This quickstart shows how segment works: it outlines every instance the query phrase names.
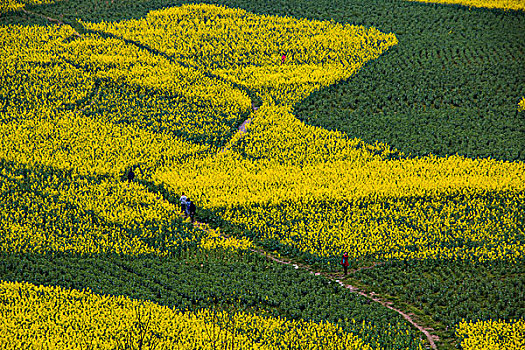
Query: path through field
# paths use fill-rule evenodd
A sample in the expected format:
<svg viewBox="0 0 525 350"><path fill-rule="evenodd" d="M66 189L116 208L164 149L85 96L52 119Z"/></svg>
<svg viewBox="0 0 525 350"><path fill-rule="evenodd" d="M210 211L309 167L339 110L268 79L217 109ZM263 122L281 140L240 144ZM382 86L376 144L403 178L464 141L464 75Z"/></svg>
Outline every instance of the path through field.
<svg viewBox="0 0 525 350"><path fill-rule="evenodd" d="M280 264L290 265L297 269L302 269L307 271L311 274L318 276L322 276L337 283L351 292L356 293L399 314L420 331L424 334L428 341L431 348L437 350L435 342L439 340L438 335L432 335L429 331L434 330L431 328L426 328L419 324L412 318L413 314L408 314L392 306L392 302L382 300L373 293L367 293L354 286L344 283L341 279L342 275L316 271L307 265L276 257L262 249L256 249L250 249L250 251L266 257L266 259L273 261ZM211 230L207 224L197 221L193 224L199 228L205 230ZM349 272L350 273L354 273L361 270L373 268L382 264L377 262L376 264L359 268ZM224 239L230 238L229 236L221 232L219 236ZM240 127L238 132L241 132Z"/></svg>
<svg viewBox="0 0 525 350"><path fill-rule="evenodd" d="M408 314L398 309L393 307L391 302L383 301L373 293L367 293L354 286L347 284L340 280L341 275L317 271L313 269L309 266L304 264L296 263L290 260L285 260L276 257L262 249L257 248L249 250L254 252L280 264L290 265L297 269L302 269L307 271L311 274L318 276L322 276L337 283L352 292L361 295L369 300L398 313L410 323L425 335L432 349L437 350L435 342L440 337L430 334L430 328L425 328L413 320L412 314ZM32 12L22 9L25 14L42 18L59 25L69 25L61 20L53 18L37 13ZM252 122L250 117L238 127L237 137L247 132L246 127ZM195 221L193 225L205 231L214 230L205 223ZM372 266L362 267L350 272L351 274L363 269L368 269L380 265L380 263ZM220 149L219 153L226 151L230 148L230 144L228 144ZM252 98L252 105L253 107L252 114L257 112L259 108L255 106ZM222 239L227 239L231 237L221 232L219 235ZM234 84L236 87L246 91L247 87ZM82 111L94 102L87 101L87 105L79 111ZM73 35L77 37L83 37L75 30ZM155 50L152 50L146 47L151 52L155 54L161 54ZM166 57L171 61L174 61L171 57ZM137 43L128 41L127 42L137 45ZM212 78L220 78L215 75ZM219 80L225 80L223 77ZM122 38L117 38L123 40Z"/></svg>
<svg viewBox="0 0 525 350"><path fill-rule="evenodd" d="M429 331L434 330L430 328L426 328L419 324L412 318L413 314L408 314L392 306L392 302L382 300L373 293L367 293L352 285L344 283L341 279L342 275L316 271L307 265L293 262L293 261L281 259L276 257L262 249L250 249L250 251L266 257L266 259L279 263L279 264L290 265L297 269L302 269L307 271L311 274L318 276L322 276L336 283L354 293L356 293L399 314L411 324L424 334L428 341L431 348L437 350L435 342L439 340L438 335L432 335ZM247 132L246 128L250 123L252 119L246 119L238 128L238 134L241 135ZM195 221L194 226L195 226L203 230L213 230L205 223ZM354 273L361 270L373 268L383 263L376 263L371 266L364 266L349 272ZM224 239L230 238L229 236L221 232L219 236ZM226 146L219 152L223 152L230 147ZM256 113L258 109L254 109L252 113Z"/></svg>
<svg viewBox="0 0 525 350"><path fill-rule="evenodd" d="M322 276L337 283L343 287L354 293L356 293L399 314L411 324L424 334L428 341L431 348L437 350L435 342L439 340L438 335L432 335L429 331L434 330L430 328L426 328L419 324L412 318L413 314L408 314L392 306L392 302L382 300L373 293L367 293L354 286L347 284L340 280L341 275L316 271L307 265L293 262L289 260L284 260L276 257L262 249L249 249L253 252L266 257L269 260L271 260L280 264L291 265L297 269L303 269L317 276ZM251 122L251 118L247 118L238 128L237 135L241 136L247 132L246 128ZM213 230L205 223L195 221L194 226L195 226L203 230ZM375 263L374 265L362 267L349 272L354 273L361 270L373 268L376 266L381 265L381 263ZM230 145L229 143L218 152L221 153L229 149ZM229 236L221 232L218 236L224 239L230 238ZM254 108L252 113L257 113L258 108Z"/></svg>

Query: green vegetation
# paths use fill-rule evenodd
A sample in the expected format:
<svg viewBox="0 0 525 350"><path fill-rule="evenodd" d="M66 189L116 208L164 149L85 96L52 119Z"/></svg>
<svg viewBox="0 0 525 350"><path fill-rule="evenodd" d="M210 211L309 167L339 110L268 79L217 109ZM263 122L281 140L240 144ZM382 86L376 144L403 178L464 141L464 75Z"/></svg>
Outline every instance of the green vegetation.
<svg viewBox="0 0 525 350"><path fill-rule="evenodd" d="M517 319L525 319L524 293L525 289L525 261L514 263L499 261L480 263L475 263L468 261L458 261L414 260L409 261L390 262L372 269L363 269L352 275L352 279L357 279L367 288L381 294L386 294L400 302L405 303L415 308L421 314L431 318L433 323L446 332L448 337L453 337L455 328L462 320Z"/></svg>
<svg viewBox="0 0 525 350"><path fill-rule="evenodd" d="M525 17L524 12L474 8L453 5L425 4L399 0L307 1L232 0L228 1L201 1L242 8L256 13L294 16L373 26L385 32L395 33L400 43L380 59L367 64L366 68L347 81L321 90L297 105L295 111L299 118L311 124L339 130L372 143L377 140L397 148L407 154L418 155L432 154L441 155L458 153L470 157L488 157L511 160L525 160L525 121L516 106L525 91L522 83L525 79L522 55L525 43ZM93 1L81 0L72 5L67 1L45 5L25 6L28 10L43 13L72 22L79 18L86 21L111 21L143 17L151 10L180 4L188 1ZM17 12L3 14L2 23L47 24L46 20Z"/></svg>
<svg viewBox="0 0 525 350"><path fill-rule="evenodd" d="M525 15L521 12L471 9L454 6L425 6L409 3L392 5L386 1L354 1L348 19L355 23L373 25L382 30L395 32L400 44L379 60L370 63L354 77L345 82L329 87L311 95L295 108L297 116L308 123L342 131L371 143L378 141L386 143L407 154L416 155L434 154L442 156L456 153L470 157L488 157L510 160L525 160L525 118L515 107L524 91L525 72L521 55L525 46Z"/></svg>
<svg viewBox="0 0 525 350"><path fill-rule="evenodd" d="M408 326L401 316L346 290L335 283L293 268L268 261L257 254L245 252L202 251L189 249L175 256L163 258L152 256L129 257L112 254L104 254L93 256L78 256L60 253L52 254L0 254L0 280L29 282L40 285L55 285L80 289L88 288L97 293L126 296L139 299L145 299L176 308L194 310L208 307L231 308L296 319L332 322L357 335L365 342L387 349L418 349L419 335L416 330Z"/></svg>
<svg viewBox="0 0 525 350"><path fill-rule="evenodd" d="M96 292L149 300L176 308L193 310L208 307L244 309L289 318L334 322L374 346L390 349L418 349L420 334L395 313L347 291L323 278L271 262L253 253L198 249L202 233L183 221L173 210L177 195L149 181L159 167L175 168L188 159L195 160L228 142L249 111L248 98L253 94L229 83L246 98L232 114L220 114L229 101L208 100L200 106L189 96L126 81L127 71L115 69L110 80L102 75L117 65L92 66L72 32L43 41L63 41L60 63L43 60L13 67L0 77L0 146L0 238L0 280L91 289ZM377 140L395 148L391 158L432 154L443 156L457 153L471 158L488 157L521 162L525 160L525 114L516 107L525 94L523 60L525 49L525 13L393 0L226 0L222 1L195 1L239 7L255 13L288 16L370 26L396 35L400 43L347 80L316 92L294 106L294 115L309 124L339 130L373 145ZM368 244L374 248L351 262L352 269L379 262L379 266L354 273L347 281L395 301L395 306L416 313L417 318L440 333L442 347L454 347L454 329L461 320L525 319L523 260L504 260L523 247L523 192L488 191L470 195L465 185L454 196L405 196L387 199L365 198L360 202L328 199L298 205L279 196L279 203L223 208L198 212L198 218L222 229L233 236L248 237L267 250L287 254L315 267L331 265L337 271L338 257L300 252L274 238L287 238L286 225L304 224L320 237L319 223L327 231L358 216L371 227L381 226L384 232L427 239L432 235L442 238L438 247L411 241L400 249L399 240L378 234L373 246L366 236L351 247L354 252ZM85 23L141 18L153 10L194 1L173 0L79 0L27 5L23 9L1 10L0 24L45 25L52 23L34 12L60 20L92 39L91 46L106 44L123 57L124 49L170 69L180 64L176 59L137 42L86 29ZM429 249L484 248L490 253L504 241L501 258L488 262L421 258L415 253ZM252 227L222 219L228 209L230 217L252 217ZM459 226L446 229L432 225L445 216ZM131 185L121 182L131 167L137 172L137 182ZM417 259L392 260L386 253L401 251ZM475 234L482 223L492 228L482 240ZM195 74L188 86L202 81L203 75ZM472 239L457 238L459 232L470 231ZM91 146L96 143L107 145L108 153ZM225 81L208 76L217 86ZM46 89L39 89L41 80L47 82ZM73 231L79 242L68 239ZM267 210L278 213L268 219ZM458 208L451 216L450 207Z"/></svg>

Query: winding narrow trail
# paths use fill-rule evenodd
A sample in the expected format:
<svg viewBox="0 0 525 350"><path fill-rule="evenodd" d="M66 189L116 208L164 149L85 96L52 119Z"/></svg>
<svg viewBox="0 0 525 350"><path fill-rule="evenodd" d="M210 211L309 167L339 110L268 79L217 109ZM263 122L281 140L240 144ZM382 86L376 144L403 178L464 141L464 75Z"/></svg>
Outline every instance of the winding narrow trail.
<svg viewBox="0 0 525 350"><path fill-rule="evenodd" d="M341 275L315 271L309 266L304 264L296 263L290 260L284 260L276 257L262 249L249 249L253 252L266 257L266 259L273 261L280 264L290 265L297 269L303 269L316 276L322 276L334 282L347 289L351 292L356 293L393 311L400 315L425 335L431 348L437 350L435 341L440 340L438 336L430 334L429 328L425 328L414 321L410 314L408 314L392 306L392 302L382 300L373 293L367 293L350 284L346 284L338 278ZM116 37L110 34L93 31L88 31L111 37L116 38L135 45L157 55L161 55L174 63L185 65L180 62L174 62L173 58L163 53L133 41ZM29 11L25 9L20 10L28 16L33 16L45 19L60 26L71 25L59 19L49 17L42 14ZM209 73L209 76L222 81L227 81L245 92L250 92L247 87L237 84L218 76ZM246 128L251 122L251 117L242 123L238 128L237 135L241 135L247 132ZM204 230L213 230L205 223L195 221L194 226ZM365 269L370 269L383 263L377 263L372 266L362 267L349 272L352 273ZM249 94L248 94L252 100L252 110L250 116L256 113L259 108L254 105L253 100ZM80 109L81 112L90 107L94 103L93 99ZM73 36L78 37L83 36L73 28ZM228 144L218 152L223 152L230 148L231 144ZM224 239L231 238L227 235L220 232L220 237Z"/></svg>
<svg viewBox="0 0 525 350"><path fill-rule="evenodd" d="M377 303L399 314L422 333L425 335L430 347L434 350L438 350L435 342L439 341L439 337L430 333L431 328L426 328L419 324L412 318L413 314L408 314L399 309L394 307L392 302L382 300L373 293L367 293L352 285L344 283L340 278L345 276L338 274L316 271L307 265L276 257L262 249L255 248L251 248L250 251L265 257L268 261L273 261L280 264L293 266L296 269L300 269L305 270L316 276L322 276L332 281L349 290L350 292L358 294L373 302ZM348 272L351 274L363 270L370 269L384 264L382 263L375 263L371 266L365 266ZM195 226L203 230L210 230L209 226L205 223L195 221L194 226ZM224 239L232 238L231 237L221 232L220 237Z"/></svg>
<svg viewBox="0 0 525 350"><path fill-rule="evenodd" d="M307 271L311 274L318 276L322 276L334 282L347 289L351 292L356 293L399 314L422 333L424 334L430 346L434 350L438 350L435 342L439 341L439 337L430 333L431 328L426 328L419 324L412 318L413 314L408 314L394 307L392 302L382 300L373 293L367 293L352 285L344 283L340 278L345 276L323 272L315 271L309 266L304 264L296 263L290 260L284 260L276 257L262 249L250 249L250 251L266 257L266 259L273 261L280 264L290 265L297 269L302 269ZM251 123L250 117L239 126L237 133L241 135L247 132L246 127ZM375 263L371 266L364 266L348 272L351 274L363 270L370 269L384 264L382 263ZM207 224L195 221L193 225L203 230L211 230ZM219 236L225 240L231 237L221 232ZM220 151L223 152L230 147L226 146ZM258 109L254 107L252 114L256 113Z"/></svg>

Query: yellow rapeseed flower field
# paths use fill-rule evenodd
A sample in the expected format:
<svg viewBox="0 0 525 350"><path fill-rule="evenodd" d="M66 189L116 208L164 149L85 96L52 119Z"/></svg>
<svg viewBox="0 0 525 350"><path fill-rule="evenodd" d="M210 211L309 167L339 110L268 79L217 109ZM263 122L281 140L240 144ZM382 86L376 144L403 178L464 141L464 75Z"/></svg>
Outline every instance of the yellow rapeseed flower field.
<svg viewBox="0 0 525 350"><path fill-rule="evenodd" d="M432 3L455 4L467 6L472 7L497 8L508 10L525 10L525 1L521 0L409 0L412 1Z"/></svg>
<svg viewBox="0 0 525 350"><path fill-rule="evenodd" d="M186 312L175 310L147 301L135 300L120 296L99 295L87 290L64 289L59 287L36 286L28 283L0 282L0 346L4 349L18 349L20 345L30 348L63 349L108 349L133 347L140 343L143 349L306 349L354 349L367 350L372 348L354 335L344 331L339 326L326 322L298 321L259 315L243 312L229 312L205 309L195 312Z"/></svg>
<svg viewBox="0 0 525 350"><path fill-rule="evenodd" d="M366 61L377 58L381 53L398 42L394 34L384 34L373 28L294 18L252 14L243 10L203 4L189 5L151 12L143 19L115 22L86 23L86 28L110 33L119 37L146 45L187 66L203 68L224 79L246 87L257 93L262 99L290 105L304 98L314 90L350 76L363 66Z"/></svg>
<svg viewBox="0 0 525 350"><path fill-rule="evenodd" d="M470 322L461 322L456 329L456 336L461 339L461 347L465 350L476 350L489 349L493 350L516 349L521 349L525 348L525 320L520 319L511 321L499 320L494 320Z"/></svg>
<svg viewBox="0 0 525 350"><path fill-rule="evenodd" d="M367 63L399 43L395 35L370 28L321 21L253 14L243 10L200 4L153 11L141 19L94 23L78 21L85 29L79 37L71 26L0 26L0 94L4 97L0 110L0 250L9 254L61 252L87 254L166 255L187 244L200 249L249 249L258 243L279 245L301 256L314 257L328 263L347 250L352 259L396 260L417 259L447 259L523 261L525 251L522 243L525 194L525 167L524 163L466 158L458 155L417 157L405 156L384 143L368 144L340 133L306 125L294 117L294 105L316 90L352 76ZM7 282L0 284L1 345L7 347L11 338L36 346L115 348L133 342L144 334L150 347L179 344L179 348L213 348L217 343L265 349L282 348L369 348L362 341L331 324L284 320L241 313L216 313L211 310L183 313L153 303L72 290ZM239 228L246 235L227 238L206 226L196 228L181 221L178 206L173 204L182 192L189 194L198 207ZM248 118L247 134L236 133L237 126ZM150 190L156 185L168 189L162 196ZM136 181L122 182L132 169L136 174ZM9 11L20 4L9 1ZM252 112L252 104L262 105Z"/></svg>
<svg viewBox="0 0 525 350"><path fill-rule="evenodd" d="M248 132L231 151L185 165L182 170L160 172L156 175L157 181L168 184L176 194L185 191L192 193L203 206L217 211L225 220L255 232L257 237L264 240L273 239L301 251L324 257L330 257L348 250L353 258L371 257L382 259L432 258L457 259L519 259L523 257L523 246L515 242L514 237L521 229L522 215L517 207L524 197L525 166L520 162L505 162L486 159L470 159L458 156L389 159L392 151L385 145L365 146L358 140L347 139L341 134L305 126L298 121L283 107L264 105L253 119ZM184 176L188 173L196 174L189 180ZM469 242L457 246L458 241Z"/></svg>
<svg viewBox="0 0 525 350"><path fill-rule="evenodd" d="M370 59L397 42L395 36L360 27L271 16L259 16L240 10L207 5L192 5L152 12L145 19L124 21L117 23L83 23L89 32L79 37L70 26L31 27L9 26L0 28L3 47L0 72L3 93L10 98L2 110L0 129L0 158L27 170L46 168L42 172L19 178L20 169L4 168L10 181L4 192L7 199L3 224L6 239L2 244L2 250L16 252L72 251L90 254L110 251L127 254L166 253L145 243L156 235L165 236L165 230L176 217L174 206L154 198L140 185L126 185L113 180L132 166L144 180L159 169L182 169L189 164L196 164L216 154L218 144L232 133L232 123L239 123L251 107L249 95L256 95L269 104L274 104L270 91L283 103L291 103L319 87L349 76ZM205 248L222 247L248 247L252 243L245 239L218 239L219 234L212 230L204 230L201 246ZM24 220L14 220L13 212L21 212L16 198L26 198L32 205L18 214ZM171 233L163 249L181 243L180 234ZM52 212L68 218L62 226L53 223ZM67 177L53 176L55 171L71 171ZM196 175L190 171L184 175L189 180ZM144 225L151 222L160 223L153 228ZM247 76L255 77L244 85ZM46 214L41 211L42 207L50 208Z"/></svg>
<svg viewBox="0 0 525 350"><path fill-rule="evenodd" d="M525 111L525 97L521 99L518 104L518 110L523 111Z"/></svg>

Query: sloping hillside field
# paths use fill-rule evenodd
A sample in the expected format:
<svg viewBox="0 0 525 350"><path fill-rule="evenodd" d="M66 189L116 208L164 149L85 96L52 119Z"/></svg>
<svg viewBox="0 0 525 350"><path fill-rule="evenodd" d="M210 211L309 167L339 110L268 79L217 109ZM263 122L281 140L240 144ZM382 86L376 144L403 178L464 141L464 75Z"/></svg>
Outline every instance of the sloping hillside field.
<svg viewBox="0 0 525 350"><path fill-rule="evenodd" d="M194 3L172 0L9 0L0 5L0 310L0 349L521 349L525 347L525 109L525 70L525 6L519 1L456 1L446 4L393 0L280 1L240 0ZM179 198L184 193L198 206L194 222L182 214ZM349 272L344 275L340 263L344 252L348 252Z"/></svg>

